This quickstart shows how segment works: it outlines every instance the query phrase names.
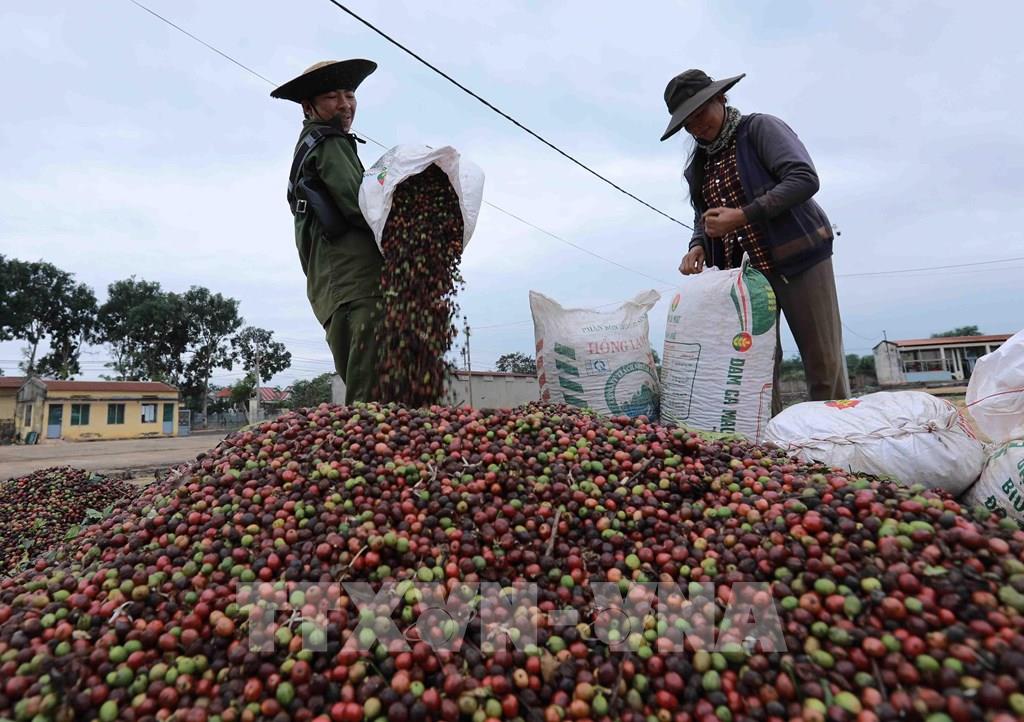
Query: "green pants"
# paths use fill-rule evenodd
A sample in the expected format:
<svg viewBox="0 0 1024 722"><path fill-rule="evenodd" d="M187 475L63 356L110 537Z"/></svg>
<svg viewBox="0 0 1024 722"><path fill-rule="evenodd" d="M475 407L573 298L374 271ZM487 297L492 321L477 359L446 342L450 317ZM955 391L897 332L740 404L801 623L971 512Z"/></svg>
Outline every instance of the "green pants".
<svg viewBox="0 0 1024 722"><path fill-rule="evenodd" d="M381 300L378 296L350 302L339 306L332 315L325 327L328 344L332 353L336 370L346 386L345 403L350 405L358 401L367 402L374 401L373 394L377 379L377 354L376 331L381 321Z"/></svg>

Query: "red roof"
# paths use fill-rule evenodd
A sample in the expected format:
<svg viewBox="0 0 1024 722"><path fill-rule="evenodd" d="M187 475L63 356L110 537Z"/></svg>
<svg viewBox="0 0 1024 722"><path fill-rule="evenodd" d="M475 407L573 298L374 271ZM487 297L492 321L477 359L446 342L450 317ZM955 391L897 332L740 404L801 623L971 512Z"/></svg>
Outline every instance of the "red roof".
<svg viewBox="0 0 1024 722"><path fill-rule="evenodd" d="M75 392L110 392L133 393L158 393L177 392L178 388L159 382L121 381L64 381L40 379L48 391Z"/></svg>
<svg viewBox="0 0 1024 722"><path fill-rule="evenodd" d="M992 343L1001 343L1007 341L1013 334L995 334L997 335L943 337L923 339L895 340L888 342L899 347L933 346L944 345L959 345L963 344L976 345L982 345Z"/></svg>
<svg viewBox="0 0 1024 722"><path fill-rule="evenodd" d="M25 381L27 377L10 377L0 376L0 388L12 388L19 389Z"/></svg>
<svg viewBox="0 0 1024 722"><path fill-rule="evenodd" d="M273 388L261 387L259 390L260 398L261 402L282 402L288 400L292 394L287 390L281 390Z"/></svg>
<svg viewBox="0 0 1024 722"><path fill-rule="evenodd" d="M259 391L260 397L260 401L266 403L282 402L287 400L292 396L289 390L281 390L269 387L260 387ZM230 398L232 391L229 387L218 391L215 398L221 399Z"/></svg>

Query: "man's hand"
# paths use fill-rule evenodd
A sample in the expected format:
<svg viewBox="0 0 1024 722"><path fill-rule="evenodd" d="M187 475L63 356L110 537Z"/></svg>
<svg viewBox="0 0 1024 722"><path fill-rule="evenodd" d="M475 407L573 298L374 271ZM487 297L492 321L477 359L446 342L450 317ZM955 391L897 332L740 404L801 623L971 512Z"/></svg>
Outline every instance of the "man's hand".
<svg viewBox="0 0 1024 722"><path fill-rule="evenodd" d="M703 270L705 261L705 253L703 247L697 245L685 255L679 267L680 272L684 275L690 275L699 273Z"/></svg>
<svg viewBox="0 0 1024 722"><path fill-rule="evenodd" d="M716 207L706 211L702 218L707 236L714 238L719 238L747 224L747 219L742 210L722 207Z"/></svg>

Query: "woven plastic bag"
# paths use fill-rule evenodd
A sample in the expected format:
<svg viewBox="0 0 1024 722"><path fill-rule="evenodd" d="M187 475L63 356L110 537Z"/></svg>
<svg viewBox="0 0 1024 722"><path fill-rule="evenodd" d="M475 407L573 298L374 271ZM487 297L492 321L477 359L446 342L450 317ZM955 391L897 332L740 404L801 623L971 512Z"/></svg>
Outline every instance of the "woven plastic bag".
<svg viewBox="0 0 1024 722"><path fill-rule="evenodd" d="M816 462L854 472L890 478L906 485L920 484L959 495L978 479L985 461L984 445L974 437L967 423L953 404L924 392L912 391L872 393L856 399L800 403L786 409L768 423L767 439L805 461Z"/></svg>
<svg viewBox="0 0 1024 722"><path fill-rule="evenodd" d="M774 362L777 344L777 316L775 295L768 280L745 259L740 268L728 270L710 268L698 275L685 278L669 306L662 366L662 422L709 432L740 434L755 442L763 440L771 412Z"/></svg>
<svg viewBox="0 0 1024 722"><path fill-rule="evenodd" d="M648 311L661 299L657 291L651 290L637 296L613 311L603 312L587 309L566 309L553 299L534 291L530 291L530 303L534 321L538 378L542 400L547 403L562 404L591 409L605 416L647 417L657 421L660 395L658 376L649 339Z"/></svg>
<svg viewBox="0 0 1024 722"><path fill-rule="evenodd" d="M448 146L435 149L418 145L398 145L385 152L380 159L364 172L359 193L359 203L362 214L373 232L378 248L382 250L382 237L391 208L394 191L401 182L435 164L447 175L459 200L464 223L464 234L463 249L467 246L474 231L481 207L484 182L484 173L477 165L462 156L455 148Z"/></svg>
<svg viewBox="0 0 1024 722"><path fill-rule="evenodd" d="M978 482L968 489L961 500L961 504L971 507L981 506L1001 517L1012 519L1024 530L1024 439L1001 444L988 458Z"/></svg>
<svg viewBox="0 0 1024 722"><path fill-rule="evenodd" d="M970 414L983 434L996 444L1001 444L1018 439L1024 439L1024 331L1020 331L1004 343L1000 348L980 358L976 364L969 382L965 400Z"/></svg>

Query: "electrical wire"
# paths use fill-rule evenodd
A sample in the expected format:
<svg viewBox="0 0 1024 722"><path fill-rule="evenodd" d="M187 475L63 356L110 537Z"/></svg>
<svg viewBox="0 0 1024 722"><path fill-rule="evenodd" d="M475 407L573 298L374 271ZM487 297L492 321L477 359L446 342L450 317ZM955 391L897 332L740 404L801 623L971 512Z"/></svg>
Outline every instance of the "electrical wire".
<svg viewBox="0 0 1024 722"><path fill-rule="evenodd" d="M388 41L490 109L567 159L627 196L671 221L691 230L692 227L664 212L630 192L588 166L535 132L458 81L451 76L375 26L336 0L327 0L332 4Z"/></svg>
<svg viewBox="0 0 1024 722"><path fill-rule="evenodd" d="M135 0L128 0L136 6L178 30L210 50L216 53L241 68L271 85L277 85L272 81L213 46L200 39L188 31Z"/></svg>
<svg viewBox="0 0 1024 722"><path fill-rule="evenodd" d="M552 238L599 259L625 270L652 280L656 280L660 283L666 283L643 272L625 265L565 239L532 223L513 213L489 201L484 201L485 204L506 215ZM241 68L274 87L279 85L224 52L199 38L190 32L135 0L129 0L133 4L177 30ZM359 130L358 135L373 143L384 150L388 150L388 146ZM680 224L687 228L692 228L684 224ZM656 208L654 210L661 214Z"/></svg>
<svg viewBox="0 0 1024 722"><path fill-rule="evenodd" d="M998 263L1007 263L1024 260L1024 257L1013 257L1009 258L996 259L984 261L916 268L854 273L836 274L836 278L846 278L890 275L915 272L920 271L930 271L948 269L959 269L968 267L997 264Z"/></svg>

